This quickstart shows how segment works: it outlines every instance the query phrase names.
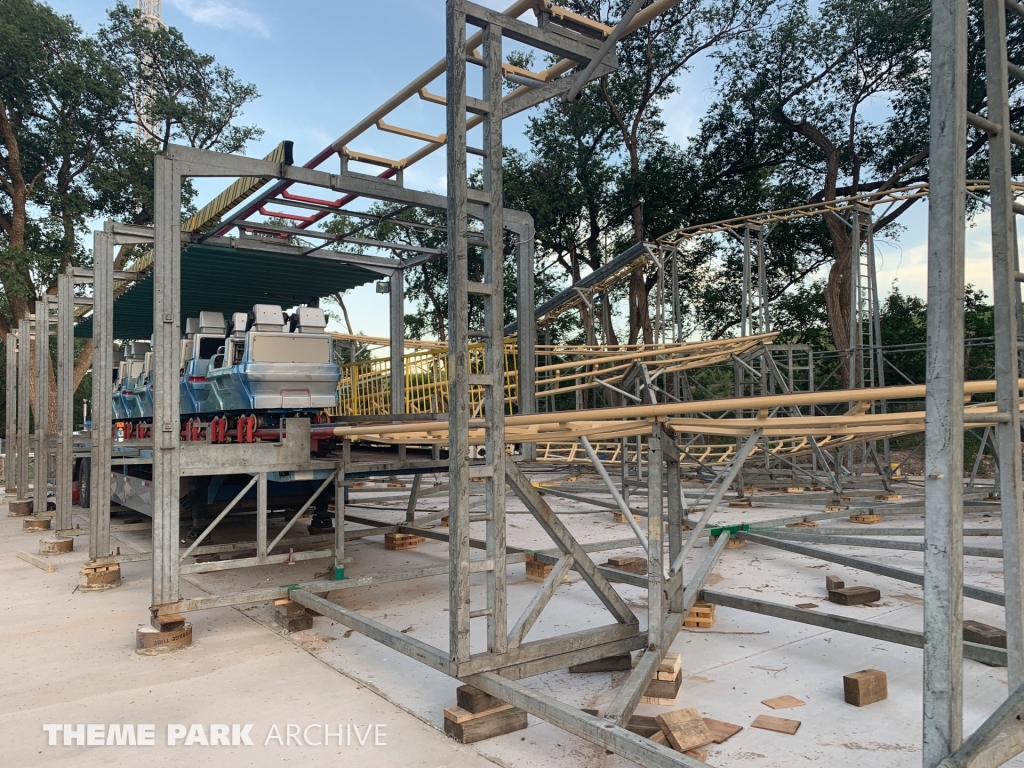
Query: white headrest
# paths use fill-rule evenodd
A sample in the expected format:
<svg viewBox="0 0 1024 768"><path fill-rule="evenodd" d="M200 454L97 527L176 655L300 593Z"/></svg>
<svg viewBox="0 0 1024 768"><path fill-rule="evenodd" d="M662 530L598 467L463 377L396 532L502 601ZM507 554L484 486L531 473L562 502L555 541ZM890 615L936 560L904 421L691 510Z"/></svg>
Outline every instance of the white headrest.
<svg viewBox="0 0 1024 768"><path fill-rule="evenodd" d="M254 321L252 329L258 331L264 332L269 331L277 331L279 332L283 330L283 313L282 309L279 305L261 304L256 304L253 308Z"/></svg>
<svg viewBox="0 0 1024 768"><path fill-rule="evenodd" d="M194 317L186 318L185 331L186 338L190 338L199 332L199 318Z"/></svg>
<svg viewBox="0 0 1024 768"><path fill-rule="evenodd" d="M323 309L316 307L301 307L298 311L298 319L297 328L300 333L323 333L327 323Z"/></svg>
<svg viewBox="0 0 1024 768"><path fill-rule="evenodd" d="M232 336L236 337L240 336L244 336L248 322L248 317L246 313L242 312L237 312L232 314Z"/></svg>
<svg viewBox="0 0 1024 768"><path fill-rule="evenodd" d="M201 311L199 318L199 332L218 335L222 335L226 334L226 326L224 316L221 312L207 311Z"/></svg>

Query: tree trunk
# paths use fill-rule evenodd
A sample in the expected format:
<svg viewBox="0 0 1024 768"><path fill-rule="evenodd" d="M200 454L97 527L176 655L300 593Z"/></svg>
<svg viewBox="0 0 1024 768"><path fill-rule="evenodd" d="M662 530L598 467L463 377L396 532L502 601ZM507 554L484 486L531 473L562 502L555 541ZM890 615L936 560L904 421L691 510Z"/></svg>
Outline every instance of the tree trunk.
<svg viewBox="0 0 1024 768"><path fill-rule="evenodd" d="M852 276L852 241L844 222L839 221L841 228L832 226L828 227L835 254L835 259L830 269L824 293L826 309L835 350L848 350L851 318L850 311ZM845 387L850 381L849 357L840 357L842 383ZM837 218L832 214L825 214L831 218Z"/></svg>

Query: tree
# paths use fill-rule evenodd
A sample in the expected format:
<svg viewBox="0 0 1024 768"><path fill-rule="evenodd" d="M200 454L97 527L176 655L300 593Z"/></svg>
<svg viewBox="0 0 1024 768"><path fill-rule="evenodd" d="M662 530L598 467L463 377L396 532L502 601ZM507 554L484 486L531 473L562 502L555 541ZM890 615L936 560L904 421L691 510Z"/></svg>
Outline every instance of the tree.
<svg viewBox="0 0 1024 768"><path fill-rule="evenodd" d="M928 179L930 4L923 0L826 0L818 4L795 0L786 7L778 23L746 35L738 46L722 54L717 75L718 99L703 124L701 147L718 147L719 153L707 155L721 168L723 157L735 157L726 173L741 179L751 167L768 169L772 182L807 190L806 202L830 201L846 195L885 190ZM831 263L824 298L834 343L839 350L848 347L851 274L853 266L849 221L836 213L821 216L828 235L827 258ZM970 85L968 108L976 113L984 111L984 50L979 3L972 3L969 61ZM974 131L968 144L969 173L976 179L985 174L987 144L984 137ZM883 214L874 224L876 232L888 230L914 202L908 200ZM1018 19L1009 19L1011 60L1021 53L1023 27ZM1011 120L1019 124L1024 117L1019 84L1012 83Z"/></svg>
<svg viewBox="0 0 1024 768"><path fill-rule="evenodd" d="M0 335L5 335L18 321L35 311L37 298L55 292L56 276L70 265L89 266L91 257L79 241L90 219L105 215L139 224L152 223L153 152L162 151L171 140L211 149L235 152L261 133L258 128L234 125L242 106L256 96L255 87L235 80L233 73L188 47L176 29L150 30L137 22L139 15L120 4L110 13L110 23L94 36L84 34L71 17L59 15L37 0L0 0L0 307ZM91 344L80 344L74 372L76 389L91 364ZM159 136L136 137L136 109L138 104L145 104L144 124L163 126ZM51 366L49 428L56 429L56 388ZM122 251L117 264L122 265L129 251Z"/></svg>

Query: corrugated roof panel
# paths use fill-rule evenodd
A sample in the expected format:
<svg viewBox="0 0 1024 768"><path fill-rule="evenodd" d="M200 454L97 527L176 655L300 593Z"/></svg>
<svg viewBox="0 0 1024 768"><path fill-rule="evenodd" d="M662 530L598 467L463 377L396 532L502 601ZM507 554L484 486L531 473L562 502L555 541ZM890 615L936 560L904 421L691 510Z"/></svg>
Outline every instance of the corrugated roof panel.
<svg viewBox="0 0 1024 768"><path fill-rule="evenodd" d="M257 303L279 304L286 308L334 293L342 292L378 279L380 275L367 269L328 259L210 245L189 245L181 254L181 323L183 328L185 318L197 316L200 311L247 312ZM116 299L114 305L114 338L124 340L147 339L153 334L153 277L149 274ZM75 326L76 337L92 337L92 321L90 317Z"/></svg>

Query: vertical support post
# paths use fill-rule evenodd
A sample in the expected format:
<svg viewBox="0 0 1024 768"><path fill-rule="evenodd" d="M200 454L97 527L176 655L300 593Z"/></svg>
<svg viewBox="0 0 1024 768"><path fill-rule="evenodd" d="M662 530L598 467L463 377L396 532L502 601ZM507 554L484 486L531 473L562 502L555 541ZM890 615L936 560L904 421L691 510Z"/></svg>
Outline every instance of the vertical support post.
<svg viewBox="0 0 1024 768"><path fill-rule="evenodd" d="M674 563L682 549L682 523L684 514L682 497L679 453L675 440L675 433L663 425L659 425L665 469L665 483L667 494L667 519L669 552L668 563ZM667 609L672 613L683 613L683 590L679 589L674 592ZM684 572L681 564L680 573ZM680 578L686 581L681 574Z"/></svg>
<svg viewBox="0 0 1024 768"><path fill-rule="evenodd" d="M931 177L929 208L925 476L923 766L935 768L957 748L962 740L962 583L963 389L965 198L967 3L963 0L932 0L931 100L930 137Z"/></svg>
<svg viewBox="0 0 1024 768"><path fill-rule="evenodd" d="M58 275L57 370L57 421L56 504L56 514L55 529L60 530L70 529L72 524L73 419L74 377L73 278L70 272Z"/></svg>
<svg viewBox="0 0 1024 768"><path fill-rule="evenodd" d="M173 160L158 155L154 157L155 171L154 199L155 203L154 248L154 299L153 318L155 367L153 433L154 446L152 491L154 504L153 527L153 587L152 606L179 600L179 555L180 422L179 352L181 334L180 323L180 256L181 178ZM98 406L109 411L105 401Z"/></svg>
<svg viewBox="0 0 1024 768"><path fill-rule="evenodd" d="M345 479L350 459L350 442L347 438L343 441L342 450L342 458L335 477L335 547L333 571L333 577L339 580L344 578L345 550Z"/></svg>
<svg viewBox="0 0 1024 768"><path fill-rule="evenodd" d="M266 472L259 472L257 481L256 554L259 562L265 562L268 553L267 546L268 530L267 526L268 518L268 481Z"/></svg>
<svg viewBox="0 0 1024 768"><path fill-rule="evenodd" d="M537 341L534 261L535 247L535 232L532 216L523 215L507 223L508 228L517 234L517 348L518 370L518 414L537 414L536 391L537 387L536 364L536 345ZM536 461L537 449L535 442L522 445L522 457L528 461Z"/></svg>
<svg viewBox="0 0 1024 768"><path fill-rule="evenodd" d="M17 334L9 331L6 336L6 388L5 392L6 440L4 475L5 475L5 495L18 495L18 461L17 449L18 367Z"/></svg>
<svg viewBox="0 0 1024 768"><path fill-rule="evenodd" d="M1016 279L1016 229L1013 208L1010 129L1006 39L1006 8L1002 1L985 0L986 79L989 117L1003 128L998 135L989 135L989 152L995 349L996 401L999 411L1006 415L1008 421L994 425L995 446L999 459L999 478L1004 555L1008 682L1011 693L1024 683L1024 538L1021 515L1022 506L1021 445L1018 378L1019 374L1017 308L1021 290Z"/></svg>
<svg viewBox="0 0 1024 768"><path fill-rule="evenodd" d="M466 229L468 191L466 137L466 17L460 0L446 0L447 189L448 193L447 219L449 312L449 551L449 587L450 601L449 652L451 661L458 663L468 660L470 655L469 530L469 446L468 427L470 408L468 257Z"/></svg>
<svg viewBox="0 0 1024 768"><path fill-rule="evenodd" d="M766 252L764 242L764 229L762 225L757 231L758 289L761 319L760 333L766 333L771 332L771 322L768 290L766 260Z"/></svg>
<svg viewBox="0 0 1024 768"><path fill-rule="evenodd" d="M487 645L490 652L503 653L508 647L506 578L505 469L506 455L504 419L504 271L503 267L504 247L502 160L502 87L502 28L492 24L484 28L483 57L485 62L482 97L489 107L482 126L485 156L482 176L483 192L488 198L483 219L483 234L486 246L483 250L483 285L487 287L484 300L485 365L487 381L485 385L486 455L489 477L485 478L487 519L486 524L486 548L493 565L485 574L487 594Z"/></svg>
<svg viewBox="0 0 1024 768"><path fill-rule="evenodd" d="M113 239L110 233L98 230L94 235L93 262L93 329L91 461L90 488L90 527L89 536L90 558L104 557L111 553L109 533L110 503L110 478L113 380L112 375L113 341Z"/></svg>
<svg viewBox="0 0 1024 768"><path fill-rule="evenodd" d="M25 317L19 321L18 340L18 424L17 439L18 469L17 487L21 499L27 499L29 487L30 437L30 384L31 362L31 324L29 318Z"/></svg>
<svg viewBox="0 0 1024 768"><path fill-rule="evenodd" d="M663 549L664 523L663 517L664 503L664 459L665 453L662 443L665 438L660 424L656 423L649 439L648 496L648 639L651 646L661 648L663 640L663 623L665 608ZM677 528L676 535L680 536Z"/></svg>
<svg viewBox="0 0 1024 768"><path fill-rule="evenodd" d="M750 231L749 227L745 227L743 237L743 260L741 304L741 317L740 336L746 336L752 332L750 323L751 279L751 252Z"/></svg>
<svg viewBox="0 0 1024 768"><path fill-rule="evenodd" d="M390 414L402 414L406 412L405 403L404 337L405 333L404 312L404 270L396 269L389 278L390 338Z"/></svg>
<svg viewBox="0 0 1024 768"><path fill-rule="evenodd" d="M860 289L861 238L860 213L857 207L853 205L851 227L850 281L849 332L848 336L849 346L849 361L847 375L847 388L852 389L864 385L857 377L863 374L861 349L862 339ZM851 448L851 470L853 463Z"/></svg>
<svg viewBox="0 0 1024 768"><path fill-rule="evenodd" d="M49 469L49 385L50 363L49 336L49 299L45 294L36 302L35 327L35 356L36 392L34 417L36 442L35 451L36 458L34 480L33 509L34 514L45 514Z"/></svg>

